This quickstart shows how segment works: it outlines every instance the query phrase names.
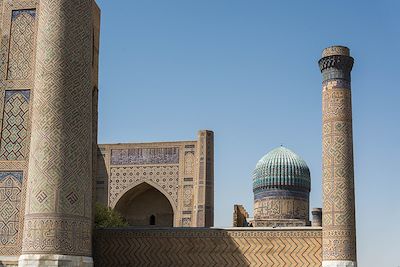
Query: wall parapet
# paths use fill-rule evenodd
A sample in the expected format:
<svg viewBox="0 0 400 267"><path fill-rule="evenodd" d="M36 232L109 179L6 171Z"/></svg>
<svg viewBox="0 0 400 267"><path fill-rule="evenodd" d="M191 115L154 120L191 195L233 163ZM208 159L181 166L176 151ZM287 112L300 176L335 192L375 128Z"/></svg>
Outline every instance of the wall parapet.
<svg viewBox="0 0 400 267"><path fill-rule="evenodd" d="M94 232L94 259L96 266L321 266L322 258L322 228L316 227L270 228L256 228L243 227L239 228L134 228L112 229L99 229Z"/></svg>

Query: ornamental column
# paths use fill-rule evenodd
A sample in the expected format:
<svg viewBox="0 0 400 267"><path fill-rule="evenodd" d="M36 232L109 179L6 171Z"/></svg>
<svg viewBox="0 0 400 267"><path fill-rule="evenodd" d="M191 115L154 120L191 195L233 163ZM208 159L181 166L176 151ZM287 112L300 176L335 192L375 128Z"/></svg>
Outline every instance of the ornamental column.
<svg viewBox="0 0 400 267"><path fill-rule="evenodd" d="M93 33L92 27L93 0L40 0L39 5L36 62L32 116L32 130L28 174L28 182L22 252L19 261L19 266L92 266L93 262L91 257L92 219L92 60Z"/></svg>
<svg viewBox="0 0 400 267"><path fill-rule="evenodd" d="M325 49L319 62L319 66L323 77L322 96L323 130L322 134L323 150L323 259L322 267L352 266L357 266L356 246L354 179L353 152L351 92L351 72L354 60L350 55L350 51L347 47L339 46L333 46Z"/></svg>

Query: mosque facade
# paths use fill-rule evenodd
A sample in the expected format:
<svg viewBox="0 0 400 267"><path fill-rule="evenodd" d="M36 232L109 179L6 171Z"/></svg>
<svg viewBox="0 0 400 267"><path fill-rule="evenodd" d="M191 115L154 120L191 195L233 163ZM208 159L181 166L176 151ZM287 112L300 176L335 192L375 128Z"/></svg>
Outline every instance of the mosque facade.
<svg viewBox="0 0 400 267"><path fill-rule="evenodd" d="M312 209L313 219L309 218L310 171L305 162L290 149L282 147L273 150L259 161L253 174L254 217L251 221L243 206L234 205L234 228L213 228L214 202L214 135L212 131L200 131L197 139L192 141L97 145L98 60L99 46L100 10L94 0L0 0L0 34L1 38L0 89L0 266L306 266L357 266L356 243L352 123L350 74L354 61L348 48L340 46L326 48L319 63L323 78L322 93L323 201L322 218L320 209ZM118 210L132 227L124 228L96 229L93 224L94 202Z"/></svg>
<svg viewBox="0 0 400 267"><path fill-rule="evenodd" d="M198 139L193 141L120 144L103 144L99 145L97 161L96 190L96 201L114 209L120 213L128 222L132 226L173 227L212 227L214 222L213 216L214 212L214 194L214 165L214 135L212 131L203 130L198 132Z"/></svg>

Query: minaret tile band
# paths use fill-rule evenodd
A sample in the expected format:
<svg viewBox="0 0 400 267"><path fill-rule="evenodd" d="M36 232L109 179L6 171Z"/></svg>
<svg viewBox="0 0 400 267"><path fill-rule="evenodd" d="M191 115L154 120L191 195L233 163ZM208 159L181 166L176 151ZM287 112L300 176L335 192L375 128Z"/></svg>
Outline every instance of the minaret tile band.
<svg viewBox="0 0 400 267"><path fill-rule="evenodd" d="M351 89L351 72L354 61L347 47L335 46L324 49L323 56L319 61L319 65L323 78L322 95L323 131L322 135L323 147L323 266L356 266L356 239L355 216L354 178L353 155L352 124Z"/></svg>
<svg viewBox="0 0 400 267"><path fill-rule="evenodd" d="M92 0L40 0L39 5L36 66L32 115L32 129L30 153L27 196L22 253L20 260L20 266L33 264L46 265L40 262L42 256L57 262L68 261L67 257L91 257L92 227L92 61L93 29L92 24Z"/></svg>

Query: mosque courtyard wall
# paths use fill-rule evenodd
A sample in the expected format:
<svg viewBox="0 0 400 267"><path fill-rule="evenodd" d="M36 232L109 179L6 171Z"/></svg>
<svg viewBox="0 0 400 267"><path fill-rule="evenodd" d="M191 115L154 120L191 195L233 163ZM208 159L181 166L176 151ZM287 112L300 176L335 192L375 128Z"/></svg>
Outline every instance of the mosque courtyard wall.
<svg viewBox="0 0 400 267"><path fill-rule="evenodd" d="M232 266L296 266L319 267L322 263L322 227L250 228L245 227L241 228L147 228L99 229L94 232L94 260L95 266Z"/></svg>

